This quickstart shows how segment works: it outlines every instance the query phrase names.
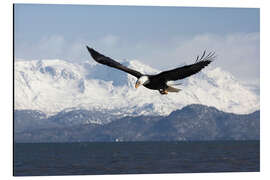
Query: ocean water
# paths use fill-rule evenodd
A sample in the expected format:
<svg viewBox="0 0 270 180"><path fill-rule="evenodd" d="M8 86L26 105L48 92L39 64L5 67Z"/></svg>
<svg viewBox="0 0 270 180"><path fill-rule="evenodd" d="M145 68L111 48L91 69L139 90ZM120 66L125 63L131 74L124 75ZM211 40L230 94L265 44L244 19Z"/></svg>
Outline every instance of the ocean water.
<svg viewBox="0 0 270 180"><path fill-rule="evenodd" d="M78 175L111 174L139 174L143 173L147 174L166 173L189 173L212 172L255 172L260 170L260 145L259 141L209 141L205 142L116 142L102 142L80 143L14 143L14 176L33 176L56 175Z"/></svg>

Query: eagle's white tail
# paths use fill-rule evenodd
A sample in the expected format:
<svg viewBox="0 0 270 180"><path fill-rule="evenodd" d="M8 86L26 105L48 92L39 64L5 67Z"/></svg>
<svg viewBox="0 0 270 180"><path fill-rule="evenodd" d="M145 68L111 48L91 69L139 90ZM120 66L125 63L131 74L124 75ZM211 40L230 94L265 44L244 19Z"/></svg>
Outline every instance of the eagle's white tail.
<svg viewBox="0 0 270 180"><path fill-rule="evenodd" d="M178 92L182 89L178 89L171 86L167 86L169 87L165 90L168 92Z"/></svg>

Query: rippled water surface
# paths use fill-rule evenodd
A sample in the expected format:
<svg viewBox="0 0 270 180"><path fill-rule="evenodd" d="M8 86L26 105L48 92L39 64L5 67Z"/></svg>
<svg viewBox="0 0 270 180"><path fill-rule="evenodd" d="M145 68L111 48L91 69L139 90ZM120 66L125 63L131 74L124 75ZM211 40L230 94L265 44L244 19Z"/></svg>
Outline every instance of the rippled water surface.
<svg viewBox="0 0 270 180"><path fill-rule="evenodd" d="M252 172L260 170L260 146L259 141L211 141L207 142L125 142L111 143L107 142L93 143L16 143L14 146L14 176L45 175L80 175L103 174L111 174L162 173L188 173L211 172Z"/></svg>

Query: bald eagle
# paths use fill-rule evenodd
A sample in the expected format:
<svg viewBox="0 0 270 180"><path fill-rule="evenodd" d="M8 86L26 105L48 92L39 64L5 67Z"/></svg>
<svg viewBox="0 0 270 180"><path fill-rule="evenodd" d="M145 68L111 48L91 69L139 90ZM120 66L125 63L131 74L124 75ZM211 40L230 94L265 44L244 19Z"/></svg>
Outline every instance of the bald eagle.
<svg viewBox="0 0 270 180"><path fill-rule="evenodd" d="M197 56L195 63L190 65L187 65L170 70L161 72L161 73L153 75L143 74L135 70L131 69L108 57L101 54L92 48L90 48L86 46L93 59L97 62L123 71L128 73L136 77L137 79L135 86L135 88L137 88L141 85L145 86L145 87L153 90L157 90L162 94L168 94L168 92L179 92L180 90L168 84L168 81L174 81L186 78L187 77L197 73L206 66L212 62L215 58L216 57L214 52L211 52L206 55L206 51L204 51L201 57Z"/></svg>

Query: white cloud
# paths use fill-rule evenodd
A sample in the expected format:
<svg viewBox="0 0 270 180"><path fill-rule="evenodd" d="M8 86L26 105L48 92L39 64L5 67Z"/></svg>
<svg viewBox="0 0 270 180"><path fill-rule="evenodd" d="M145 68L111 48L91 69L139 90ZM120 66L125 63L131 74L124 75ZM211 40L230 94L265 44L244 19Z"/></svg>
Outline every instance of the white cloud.
<svg viewBox="0 0 270 180"><path fill-rule="evenodd" d="M107 35L103 37L98 41L102 42L100 43L106 46L110 46L109 47L117 45L117 44L119 40L119 38L117 36L113 35Z"/></svg>
<svg viewBox="0 0 270 180"><path fill-rule="evenodd" d="M184 63L189 64L193 63L197 55L201 55L204 50L215 51L217 56L216 61L211 65L217 67L221 67L227 71L229 71L238 78L244 80L248 80L250 79L255 80L259 79L260 69L260 60L259 33L238 33L234 34L223 35L209 34L205 34L199 35L189 38L179 36L172 39L156 49L156 54L147 57L146 61L150 65L164 70L165 69L176 66L181 65Z"/></svg>
<svg viewBox="0 0 270 180"><path fill-rule="evenodd" d="M252 78L254 79L259 78L259 67L260 63L259 48L259 33L247 33L249 34L242 33L237 34L231 34L226 36L212 35L199 35L192 39L188 42L184 43L176 48L176 55L179 54L179 55L183 53L190 56L190 55L194 54L194 55L201 51L205 48L210 50L214 50L218 56L215 62L215 66L220 66L227 70L231 72L242 79L248 79Z"/></svg>
<svg viewBox="0 0 270 180"><path fill-rule="evenodd" d="M48 53L52 55L58 56L61 55L61 54L66 43L64 37L59 35L52 35L54 36L43 37L38 44L38 46L36 47L38 51L40 51L44 53Z"/></svg>
<svg viewBox="0 0 270 180"><path fill-rule="evenodd" d="M85 61L86 59L87 52L85 46L88 42L84 40L80 39L71 40L67 40L64 36L60 35L53 35L49 36L45 36L40 39L40 40L33 43L27 42L19 42L14 44L16 44L15 51L15 57L20 59L30 59L28 60L35 59L63 59L69 61Z"/></svg>
<svg viewBox="0 0 270 180"><path fill-rule="evenodd" d="M90 58L88 53L85 48L85 45L90 45L106 55L118 59L116 60L127 59L137 59L155 68L165 70L185 63L189 64L194 62L196 56L201 54L205 49L210 50L214 50L218 56L216 60L211 66L220 67L230 72L239 79L247 81L258 81L260 72L259 68L260 64L259 45L259 33L235 33L233 34L222 35L212 34L199 34L192 37L182 36L172 37L159 43L148 40L137 40L136 42L110 34L102 37L89 39L80 39L68 40L64 37L60 35L56 35L45 37L33 44L27 43L16 43L15 54L16 58L31 59L53 59L57 58L72 61L84 61Z"/></svg>

